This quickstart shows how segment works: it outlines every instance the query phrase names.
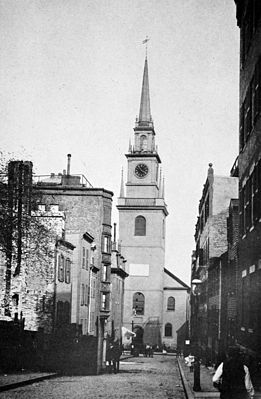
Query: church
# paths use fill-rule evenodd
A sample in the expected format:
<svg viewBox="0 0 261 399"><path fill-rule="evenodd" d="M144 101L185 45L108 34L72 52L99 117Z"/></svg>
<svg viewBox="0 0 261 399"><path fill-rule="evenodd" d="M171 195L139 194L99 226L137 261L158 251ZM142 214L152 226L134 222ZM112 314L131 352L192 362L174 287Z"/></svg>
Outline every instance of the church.
<svg viewBox="0 0 261 399"><path fill-rule="evenodd" d="M119 242L122 254L127 261L127 272L129 276L125 282L123 321L124 327L135 332L137 344L147 344L157 347L164 346L175 349L177 345L177 332L186 322L188 318L188 303L189 287L172 273L165 268L165 250L167 207L164 196L164 181L161 170L161 160L157 150L156 139L153 120L151 115L148 70L148 61L146 55L143 76L139 115L136 119L133 143L129 143L129 149L126 155L127 161L127 180L125 184L122 172L122 176L120 194L117 207L119 212Z"/></svg>

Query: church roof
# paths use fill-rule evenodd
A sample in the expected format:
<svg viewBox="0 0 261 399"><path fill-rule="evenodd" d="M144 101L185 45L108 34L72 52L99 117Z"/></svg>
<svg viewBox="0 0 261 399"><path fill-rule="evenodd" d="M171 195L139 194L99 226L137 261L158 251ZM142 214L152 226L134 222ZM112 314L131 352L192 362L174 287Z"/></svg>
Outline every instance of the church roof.
<svg viewBox="0 0 261 399"><path fill-rule="evenodd" d="M141 126L146 125L150 122L152 122L151 112L150 107L150 99L149 88L148 69L148 65L147 56L145 60L142 87L141 98L139 116L138 125Z"/></svg>
<svg viewBox="0 0 261 399"><path fill-rule="evenodd" d="M184 288L188 290L190 290L190 287L176 276L168 270L165 267L164 269L164 273L165 273L174 280L178 283Z"/></svg>

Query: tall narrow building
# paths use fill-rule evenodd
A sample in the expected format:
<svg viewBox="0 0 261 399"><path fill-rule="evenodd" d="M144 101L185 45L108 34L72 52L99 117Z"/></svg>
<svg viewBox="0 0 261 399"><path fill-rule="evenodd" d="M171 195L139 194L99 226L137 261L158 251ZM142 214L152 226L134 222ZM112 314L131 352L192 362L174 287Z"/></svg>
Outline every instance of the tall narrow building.
<svg viewBox="0 0 261 399"><path fill-rule="evenodd" d="M155 142L155 132L150 107L149 83L148 74L148 62L146 57L145 62L142 86L139 116L134 127L134 144L129 144L129 150L126 155L128 166L127 181L125 186L122 174L121 190L117 207L119 211L119 240L122 254L127 260L129 276L125 283L124 314L123 324L127 328L136 332L137 340L158 346L162 341L163 309L164 268L165 260L165 220L168 213L164 197L164 184L159 167L161 162Z"/></svg>

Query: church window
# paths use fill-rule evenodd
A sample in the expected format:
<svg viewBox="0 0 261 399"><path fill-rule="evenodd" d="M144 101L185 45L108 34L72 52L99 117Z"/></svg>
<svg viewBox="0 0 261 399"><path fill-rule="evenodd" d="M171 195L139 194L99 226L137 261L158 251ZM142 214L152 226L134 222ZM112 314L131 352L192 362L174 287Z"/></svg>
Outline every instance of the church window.
<svg viewBox="0 0 261 399"><path fill-rule="evenodd" d="M135 236L145 236L146 234L146 219L142 216L137 216L135 220Z"/></svg>
<svg viewBox="0 0 261 399"><path fill-rule="evenodd" d="M142 135L140 138L140 146L141 150L146 151L147 151L148 145L147 137L146 135Z"/></svg>
<svg viewBox="0 0 261 399"><path fill-rule="evenodd" d="M172 311L176 310L175 309L175 298L171 296L168 298L167 305L167 310Z"/></svg>
<svg viewBox="0 0 261 399"><path fill-rule="evenodd" d="M143 294L139 292L136 292L133 296L133 311L135 314L136 315L144 315L145 298Z"/></svg>
<svg viewBox="0 0 261 399"><path fill-rule="evenodd" d="M172 324L170 323L166 323L165 328L165 337L172 337Z"/></svg>

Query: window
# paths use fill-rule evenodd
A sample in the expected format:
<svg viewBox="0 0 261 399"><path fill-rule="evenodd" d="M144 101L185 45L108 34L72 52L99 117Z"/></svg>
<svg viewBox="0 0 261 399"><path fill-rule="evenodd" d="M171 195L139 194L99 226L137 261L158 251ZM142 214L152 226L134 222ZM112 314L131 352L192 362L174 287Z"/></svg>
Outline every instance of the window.
<svg viewBox="0 0 261 399"><path fill-rule="evenodd" d="M65 281L68 285L70 283L71 279L71 263L69 259L66 259L65 272Z"/></svg>
<svg viewBox="0 0 261 399"><path fill-rule="evenodd" d="M146 135L142 135L140 138L140 149L144 151L147 151L148 144L147 137Z"/></svg>
<svg viewBox="0 0 261 399"><path fill-rule="evenodd" d="M137 216L135 220L135 236L145 236L146 234L146 221L145 217L141 216Z"/></svg>
<svg viewBox="0 0 261 399"><path fill-rule="evenodd" d="M83 247L82 250L82 268L85 268L86 259L85 261L86 257L85 247Z"/></svg>
<svg viewBox="0 0 261 399"><path fill-rule="evenodd" d="M240 200L241 208L240 206L241 228L241 234L243 235L256 223L257 223L261 216L261 159L257 164L256 164L252 173L248 178L245 184L242 188L240 192Z"/></svg>
<svg viewBox="0 0 261 399"><path fill-rule="evenodd" d="M240 109L240 130L239 134L240 138L240 150L242 150L250 135L252 130L255 126L257 118L261 112L261 56L256 65L254 73L252 79L246 92L245 98Z"/></svg>
<svg viewBox="0 0 261 399"><path fill-rule="evenodd" d="M83 306L85 302L85 286L86 285L82 284L81 289L81 306Z"/></svg>
<svg viewBox="0 0 261 399"><path fill-rule="evenodd" d="M18 294L14 294L12 297L12 303L14 307L17 307L19 302L19 295Z"/></svg>
<svg viewBox="0 0 261 399"><path fill-rule="evenodd" d="M110 237L108 236L104 236L103 239L103 252L108 253L110 253Z"/></svg>
<svg viewBox="0 0 261 399"><path fill-rule="evenodd" d="M88 290L89 292L88 287L86 284L85 288L84 303L85 306L89 305L88 304L89 295Z"/></svg>
<svg viewBox="0 0 261 399"><path fill-rule="evenodd" d="M58 258L58 280L61 282L65 281L64 280L64 257L61 255L59 255Z"/></svg>
<svg viewBox="0 0 261 399"><path fill-rule="evenodd" d="M167 323L165 326L165 337L172 337L172 325L171 323Z"/></svg>
<svg viewBox="0 0 261 399"><path fill-rule="evenodd" d="M139 292L136 292L133 296L133 311L135 311L135 314L138 315L144 315L145 298L143 294Z"/></svg>
<svg viewBox="0 0 261 399"><path fill-rule="evenodd" d="M109 294L102 293L101 296L101 310L109 310Z"/></svg>
<svg viewBox="0 0 261 399"><path fill-rule="evenodd" d="M167 305L167 310L172 311L176 310L175 309L175 298L171 296L171 297L168 298Z"/></svg>
<svg viewBox="0 0 261 399"><path fill-rule="evenodd" d="M108 272L109 274L109 266L106 264L104 264L103 267L103 271L102 280L104 281L108 281L109 279Z"/></svg>
<svg viewBox="0 0 261 399"><path fill-rule="evenodd" d="M89 251L90 250L86 249L86 270L88 270L89 264Z"/></svg>

